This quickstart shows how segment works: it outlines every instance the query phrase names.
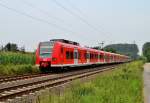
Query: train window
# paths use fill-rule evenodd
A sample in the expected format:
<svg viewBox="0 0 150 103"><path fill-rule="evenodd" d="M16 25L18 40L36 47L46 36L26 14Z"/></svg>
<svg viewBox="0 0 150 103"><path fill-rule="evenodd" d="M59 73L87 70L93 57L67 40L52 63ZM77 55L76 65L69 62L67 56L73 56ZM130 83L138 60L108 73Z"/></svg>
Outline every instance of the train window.
<svg viewBox="0 0 150 103"><path fill-rule="evenodd" d="M40 53L40 57L44 58L49 57L51 57L52 51L54 44L55 43L49 42L41 42L40 45L39 50L40 48L40 52L38 53Z"/></svg>
<svg viewBox="0 0 150 103"><path fill-rule="evenodd" d="M90 53L87 53L86 58L89 59L90 59Z"/></svg>
<svg viewBox="0 0 150 103"><path fill-rule="evenodd" d="M99 53L98 57L99 56L98 58L101 59L101 55Z"/></svg>
<svg viewBox="0 0 150 103"><path fill-rule="evenodd" d="M101 59L104 59L104 55L101 55Z"/></svg>
<svg viewBox="0 0 150 103"><path fill-rule="evenodd" d="M109 60L108 59L107 55L104 56L105 60Z"/></svg>
<svg viewBox="0 0 150 103"><path fill-rule="evenodd" d="M90 59L93 59L93 55L94 54L90 53Z"/></svg>
<svg viewBox="0 0 150 103"><path fill-rule="evenodd" d="M74 59L77 59L77 52L74 52Z"/></svg>
<svg viewBox="0 0 150 103"><path fill-rule="evenodd" d="M71 51L66 51L66 59L73 59L73 52Z"/></svg>
<svg viewBox="0 0 150 103"><path fill-rule="evenodd" d="M105 57L101 54L99 55L100 57L98 58L102 59Z"/></svg>
<svg viewBox="0 0 150 103"><path fill-rule="evenodd" d="M98 59L98 54L96 54L96 59Z"/></svg>
<svg viewBox="0 0 150 103"><path fill-rule="evenodd" d="M66 51L66 59L70 59L69 51Z"/></svg>

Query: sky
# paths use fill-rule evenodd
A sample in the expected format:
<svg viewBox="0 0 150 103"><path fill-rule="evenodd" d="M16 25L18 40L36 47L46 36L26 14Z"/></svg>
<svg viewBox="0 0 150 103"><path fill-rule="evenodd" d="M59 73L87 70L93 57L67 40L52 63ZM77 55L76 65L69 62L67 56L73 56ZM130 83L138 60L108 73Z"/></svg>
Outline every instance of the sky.
<svg viewBox="0 0 150 103"><path fill-rule="evenodd" d="M120 43L136 43L139 47L141 54L142 45L146 42L150 41L150 10L150 0L0 0L0 45L4 45L9 42L13 43L17 43L19 47L24 46L27 51L33 51L36 49L39 42L57 38L61 39L66 39L78 42L82 45L91 46L96 46L104 40L104 45Z"/></svg>

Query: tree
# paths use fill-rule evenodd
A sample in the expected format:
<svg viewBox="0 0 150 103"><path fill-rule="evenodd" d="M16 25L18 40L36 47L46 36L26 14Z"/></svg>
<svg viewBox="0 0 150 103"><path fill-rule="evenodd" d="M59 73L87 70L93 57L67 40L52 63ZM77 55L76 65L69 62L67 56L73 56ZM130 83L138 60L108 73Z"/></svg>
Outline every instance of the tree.
<svg viewBox="0 0 150 103"><path fill-rule="evenodd" d="M105 51L113 53L117 53L115 49L113 48L105 48L104 51Z"/></svg>
<svg viewBox="0 0 150 103"><path fill-rule="evenodd" d="M11 51L11 44L9 43L7 43L5 47L4 47L6 51Z"/></svg>
<svg viewBox="0 0 150 103"><path fill-rule="evenodd" d="M116 50L117 53L130 56L132 59L137 59L139 57L138 54L139 50L137 45L135 44L110 44L112 45L108 45L104 47L104 50L108 48L114 48L112 49Z"/></svg>
<svg viewBox="0 0 150 103"><path fill-rule="evenodd" d="M143 46L142 51L143 51L143 55L146 57L148 62L150 62L150 42L146 42Z"/></svg>
<svg viewBox="0 0 150 103"><path fill-rule="evenodd" d="M145 50L145 57L146 57L148 62L150 62L150 48L149 48Z"/></svg>
<svg viewBox="0 0 150 103"><path fill-rule="evenodd" d="M11 43L7 43L4 48L5 51L18 51L18 47L17 44Z"/></svg>

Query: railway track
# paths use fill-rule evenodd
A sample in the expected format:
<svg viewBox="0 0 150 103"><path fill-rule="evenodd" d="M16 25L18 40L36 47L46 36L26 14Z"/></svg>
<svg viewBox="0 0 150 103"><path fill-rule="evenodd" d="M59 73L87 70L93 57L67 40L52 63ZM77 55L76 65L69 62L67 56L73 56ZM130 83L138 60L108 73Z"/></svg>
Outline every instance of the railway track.
<svg viewBox="0 0 150 103"><path fill-rule="evenodd" d="M9 76L1 76L0 79L0 83L2 83L12 81L25 79L37 77L46 76L46 75L50 75L52 73L44 74L40 74L36 73L38 74L29 74L23 75Z"/></svg>
<svg viewBox="0 0 150 103"><path fill-rule="evenodd" d="M52 87L60 85L76 79L77 79L92 75L109 70L110 70L116 67L116 65L112 65L114 66L97 67L93 69L86 69L78 71L75 71L64 73L53 75L47 75L39 77L29 78L21 80L22 79L14 81L10 81L6 83L4 82L0 84L0 101L5 101L9 99L14 98L17 96L21 96L22 95L31 93L48 87Z"/></svg>

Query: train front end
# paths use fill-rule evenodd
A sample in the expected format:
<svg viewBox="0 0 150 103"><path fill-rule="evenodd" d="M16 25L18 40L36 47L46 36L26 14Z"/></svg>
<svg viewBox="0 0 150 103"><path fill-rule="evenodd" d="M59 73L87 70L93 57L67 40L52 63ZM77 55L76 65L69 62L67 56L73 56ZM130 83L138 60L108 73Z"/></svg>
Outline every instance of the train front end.
<svg viewBox="0 0 150 103"><path fill-rule="evenodd" d="M52 53L54 45L54 42L50 41L46 41L48 42L40 42L39 46L36 52L36 64L38 64L41 71L45 72L46 71L50 70L51 64Z"/></svg>

